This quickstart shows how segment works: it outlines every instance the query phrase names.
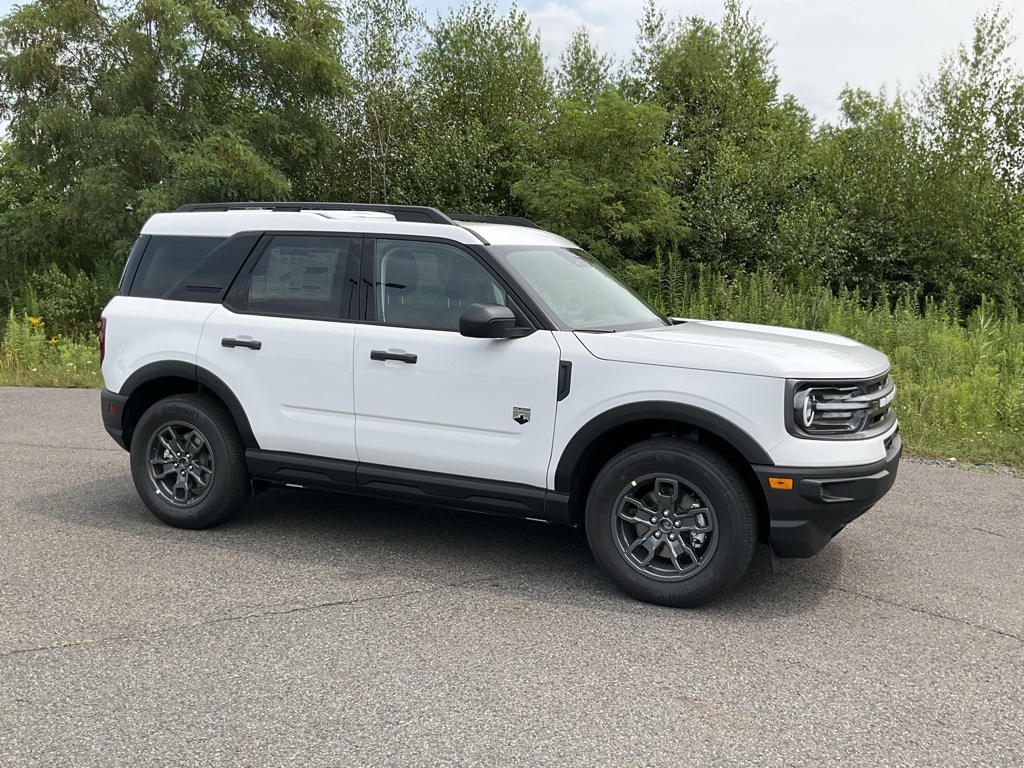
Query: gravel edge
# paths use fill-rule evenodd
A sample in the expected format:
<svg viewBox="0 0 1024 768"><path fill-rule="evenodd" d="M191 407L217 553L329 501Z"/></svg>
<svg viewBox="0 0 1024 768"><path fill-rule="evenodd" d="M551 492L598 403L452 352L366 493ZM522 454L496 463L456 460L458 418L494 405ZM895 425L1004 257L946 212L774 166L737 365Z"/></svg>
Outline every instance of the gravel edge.
<svg viewBox="0 0 1024 768"><path fill-rule="evenodd" d="M996 475L1024 479L1024 470L1008 466L987 463L983 464L973 464L961 462L954 458L944 459L935 459L912 457L904 455L900 461L917 464L936 466L973 472L981 474Z"/></svg>

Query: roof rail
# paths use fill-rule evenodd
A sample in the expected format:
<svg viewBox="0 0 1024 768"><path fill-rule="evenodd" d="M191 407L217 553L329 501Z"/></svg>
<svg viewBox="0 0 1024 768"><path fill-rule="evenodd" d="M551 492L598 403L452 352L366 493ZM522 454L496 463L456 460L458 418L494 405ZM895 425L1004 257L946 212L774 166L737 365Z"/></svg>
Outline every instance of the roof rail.
<svg viewBox="0 0 1024 768"><path fill-rule="evenodd" d="M298 202L225 202L221 203L206 203L182 205L177 212L202 212L258 209L287 212L297 212L306 210L361 211L370 211L392 214L397 221L454 225L454 221L442 212L432 207L382 204Z"/></svg>
<svg viewBox="0 0 1024 768"><path fill-rule="evenodd" d="M467 214L449 214L450 218L457 222L471 222L501 224L513 225L537 229L544 229L535 223L525 218L512 216L499 216Z"/></svg>

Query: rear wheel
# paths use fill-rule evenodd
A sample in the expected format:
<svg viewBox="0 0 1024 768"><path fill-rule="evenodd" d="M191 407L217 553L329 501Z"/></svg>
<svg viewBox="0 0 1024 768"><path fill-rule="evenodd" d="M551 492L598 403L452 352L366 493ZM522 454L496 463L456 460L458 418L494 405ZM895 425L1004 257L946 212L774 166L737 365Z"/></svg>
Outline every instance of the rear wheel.
<svg viewBox="0 0 1024 768"><path fill-rule="evenodd" d="M693 607L708 603L732 587L749 567L756 543L756 516L745 483L728 461L703 445L677 439L657 438L632 445L608 462L592 484L586 508L586 525L589 544L601 568L628 594L646 602L676 607Z"/></svg>
<svg viewBox="0 0 1024 768"><path fill-rule="evenodd" d="M156 403L143 414L134 432L131 445L131 469L134 482L142 500L159 519L171 526L194 529L209 527L224 521L238 510L249 497L250 481L244 458L244 446L231 418L219 402L204 395L186 394L167 398Z"/></svg>

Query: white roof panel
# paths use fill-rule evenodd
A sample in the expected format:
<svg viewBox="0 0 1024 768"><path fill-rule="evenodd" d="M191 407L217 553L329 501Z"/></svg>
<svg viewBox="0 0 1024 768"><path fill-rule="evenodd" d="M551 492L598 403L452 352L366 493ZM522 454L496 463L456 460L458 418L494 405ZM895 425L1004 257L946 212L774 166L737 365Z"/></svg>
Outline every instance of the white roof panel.
<svg viewBox="0 0 1024 768"><path fill-rule="evenodd" d="M467 222L456 225L396 221L393 215L385 212L329 210L277 211L264 209L237 209L225 211L176 212L154 214L143 226L142 235L210 236L228 237L241 232L254 231L273 231L340 232L358 234L368 233L396 236L438 237L466 244L479 244L482 239L492 245L544 245L575 248L575 243L545 230L506 224Z"/></svg>
<svg viewBox="0 0 1024 768"><path fill-rule="evenodd" d="M263 230L280 232L285 231L364 233L376 233L386 235L408 235L424 237L439 237L467 244L480 244L479 238L460 226L428 223L397 222L391 215L372 212L313 211L290 212L246 209L242 210L162 213L153 215L143 226L142 235L210 236L226 237L242 232Z"/></svg>
<svg viewBox="0 0 1024 768"><path fill-rule="evenodd" d="M513 225L470 222L464 222L463 227L477 233L491 245L547 245L570 248L579 248L576 244L565 238L545 230Z"/></svg>

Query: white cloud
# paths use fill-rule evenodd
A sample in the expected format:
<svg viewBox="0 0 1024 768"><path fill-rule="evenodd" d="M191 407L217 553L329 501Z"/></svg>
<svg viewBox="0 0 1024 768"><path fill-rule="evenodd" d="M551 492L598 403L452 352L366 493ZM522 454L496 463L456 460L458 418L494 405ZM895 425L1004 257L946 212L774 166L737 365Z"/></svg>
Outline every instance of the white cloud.
<svg viewBox="0 0 1024 768"><path fill-rule="evenodd" d="M607 50L607 45L596 35L596 28L593 22L588 23L580 11L557 2L548 2L538 9L529 12L528 16L533 26L541 31L543 48L551 66L556 65L562 52L566 47L575 31L585 26L599 50Z"/></svg>
<svg viewBox="0 0 1024 768"><path fill-rule="evenodd" d="M766 36L775 43L774 55L783 93L793 93L804 106L822 119L833 120L838 116L838 95L845 85L876 91L885 85L891 95L898 89L906 93L916 89L922 76L935 73L943 56L953 52L959 44L971 42L973 18L993 5L982 0L752 0L748 4L755 18L764 25ZM627 59L635 41L637 22L643 11L644 0L548 0L541 2L526 0L520 5L541 33L544 50L554 64L575 28L585 25L598 48L620 60ZM700 16L717 21L722 16L722 2L666 0L658 5L669 17ZM1017 37L1024 38L1024 8L1013 18ZM1023 39L1013 49L1020 62L1024 48Z"/></svg>

